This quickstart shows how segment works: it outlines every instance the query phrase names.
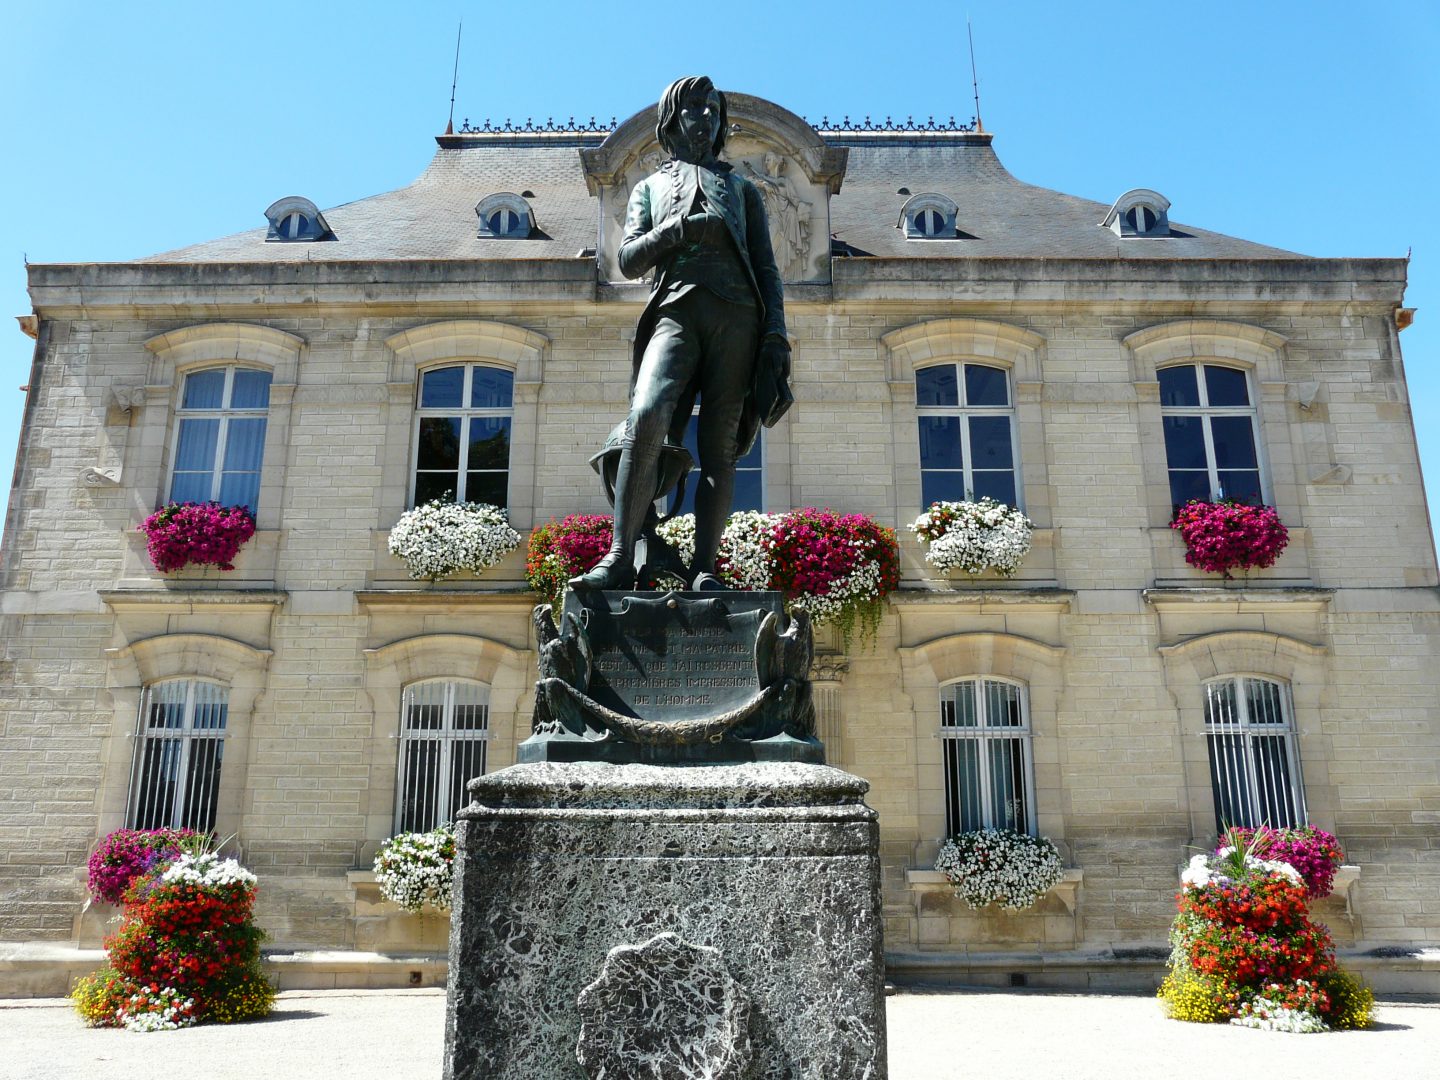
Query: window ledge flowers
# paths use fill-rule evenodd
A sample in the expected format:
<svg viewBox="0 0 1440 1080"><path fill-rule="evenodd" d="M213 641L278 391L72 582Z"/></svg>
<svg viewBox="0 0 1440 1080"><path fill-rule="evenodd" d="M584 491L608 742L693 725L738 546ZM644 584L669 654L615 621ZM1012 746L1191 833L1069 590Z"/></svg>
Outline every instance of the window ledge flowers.
<svg viewBox="0 0 1440 1080"><path fill-rule="evenodd" d="M1064 871L1059 851L1050 840L1006 829L985 829L958 834L943 843L935 863L935 870L944 873L954 888L955 895L976 909L995 903L1010 911L1028 909L1062 880Z"/></svg>
<svg viewBox="0 0 1440 1080"><path fill-rule="evenodd" d="M899 557L894 532L862 514L843 514L811 507L775 514L747 511L732 513L723 532L717 560L717 575L732 588L743 590L774 590L783 592L787 608L806 611L816 627L831 623L838 628L847 648L858 624L862 641L873 640L883 613L885 598L900 584ZM536 529L530 536L526 580L556 608L562 602L567 579L591 569L610 548L612 520L606 516L573 515ZM694 516L682 515L660 525L658 532L687 563L694 555Z"/></svg>
<svg viewBox="0 0 1440 1080"><path fill-rule="evenodd" d="M1232 570L1264 569L1273 566L1288 544L1289 536L1274 507L1249 505L1227 501L1215 502L1192 500L1178 511L1170 527L1179 532L1186 546L1186 562L1206 572L1221 573L1229 580Z"/></svg>
<svg viewBox="0 0 1440 1080"><path fill-rule="evenodd" d="M991 570L1005 578L1013 576L1030 549L1034 525L1021 511L987 496L977 501L935 502L908 527L926 546L925 561L940 571L958 570L970 575L979 575Z"/></svg>
<svg viewBox="0 0 1440 1080"><path fill-rule="evenodd" d="M388 543L390 553L404 561L411 579L435 581L465 571L479 573L495 565L518 546L521 538L510 526L506 511L488 504L458 503L436 500L405 512L390 532Z"/></svg>
<svg viewBox="0 0 1440 1080"><path fill-rule="evenodd" d="M399 833L382 844L374 863L374 872L382 896L409 912L420 912L426 905L441 911L448 911L451 904L456 846L454 827L446 825L428 832Z"/></svg>
<svg viewBox="0 0 1440 1080"><path fill-rule="evenodd" d="M170 503L146 518L137 528L146 535L148 555L154 567L163 574L178 571L188 565L213 565L224 571L234 571L233 562L240 549L255 534L255 518L246 506L225 506L212 502L202 503Z"/></svg>

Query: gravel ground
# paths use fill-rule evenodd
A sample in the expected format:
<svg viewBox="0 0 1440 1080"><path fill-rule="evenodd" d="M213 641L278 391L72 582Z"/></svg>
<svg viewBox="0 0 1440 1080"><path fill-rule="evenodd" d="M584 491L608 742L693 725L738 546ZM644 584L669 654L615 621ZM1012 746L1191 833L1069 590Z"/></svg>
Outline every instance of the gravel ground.
<svg viewBox="0 0 1440 1080"><path fill-rule="evenodd" d="M1058 1076L1073 1080L1207 1076L1218 1072L1255 1076L1440 1079L1440 1003L1383 1003L1373 1030L1302 1036L1166 1021L1150 997L1047 994L1039 991L971 991L896 994L888 999L891 1080L1027 1080ZM260 1080L273 1077L342 1077L346 1080L433 1080L440 1076L444 1002L442 990L406 991L297 991L281 993L276 1012L266 1021L234 1026L210 1026L150 1035L84 1028L65 1000L0 1000L0 1079L13 1080Z"/></svg>

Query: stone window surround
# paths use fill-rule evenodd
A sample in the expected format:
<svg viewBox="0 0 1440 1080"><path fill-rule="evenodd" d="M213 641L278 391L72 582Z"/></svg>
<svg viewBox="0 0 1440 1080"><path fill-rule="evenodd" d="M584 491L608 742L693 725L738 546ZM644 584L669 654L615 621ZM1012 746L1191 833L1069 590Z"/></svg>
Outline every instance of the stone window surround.
<svg viewBox="0 0 1440 1080"><path fill-rule="evenodd" d="M372 730L366 758L371 772L365 800L366 831L359 861L367 868L381 843L394 834L401 712L404 689L414 683L438 680L479 682L490 688L487 761L487 771L512 763L520 703L533 693L532 654L484 636L453 633L425 633L364 650L366 666L364 686L372 706Z"/></svg>
<svg viewBox="0 0 1440 1080"><path fill-rule="evenodd" d="M1179 365L1213 363L1245 371L1251 387L1255 414L1255 433L1263 490L1288 527L1301 527L1301 509L1293 453L1285 440L1291 428L1286 414L1286 384L1283 364L1286 339L1277 333L1249 324L1219 320L1187 319L1151 326L1127 335L1122 342L1131 353L1148 524L1151 529L1167 529L1173 516L1159 395L1158 369Z"/></svg>
<svg viewBox="0 0 1440 1080"><path fill-rule="evenodd" d="M1118 236L1135 239L1166 239L1170 237L1168 213L1171 203L1165 196L1151 189L1137 188L1125 192L1114 203L1101 223L1102 227L1108 228ZM1130 211L1144 208L1150 211L1155 219L1148 230L1141 230L1129 223L1126 218Z"/></svg>
<svg viewBox="0 0 1440 1080"><path fill-rule="evenodd" d="M221 836L233 835L243 845L239 832L247 780L248 745L256 705L265 688L266 672L272 653L220 635L187 632L158 635L106 650L108 687L114 710L108 742L102 754L103 772L97 787L98 837L125 826L133 759L139 742L135 737L144 687L173 679L199 679L227 686L229 693L224 756L214 830Z"/></svg>
<svg viewBox="0 0 1440 1080"><path fill-rule="evenodd" d="M892 452L896 466L896 521L911 521L923 511L914 376L917 369L943 363L979 362L1007 370L1011 385L1017 458L1015 465L1018 499L1038 529L1051 528L1051 508L1041 405L1041 370L1045 341L1041 336L1023 328L982 319L956 317L919 322L885 333L880 340L884 349L891 396Z"/></svg>
<svg viewBox="0 0 1440 1080"><path fill-rule="evenodd" d="M511 430L508 512L512 526L523 533L535 524L535 468L538 449L538 398L550 339L539 333L519 326L487 320L452 320L421 324L388 337L385 342L393 354L389 368L380 528L388 530L408 507L414 467L414 433L419 374L428 369L462 363L476 363L510 370L514 376Z"/></svg>
<svg viewBox="0 0 1440 1080"><path fill-rule="evenodd" d="M930 868L946 835L944 759L940 724L940 691L942 686L968 678L991 677L1023 685L1028 696L1035 831L1063 845L1063 825L1056 729L1059 698L1062 686L1065 649L1013 633L976 631L943 635L914 646L899 647L902 691L918 706L913 710L910 737L915 748L916 842L912 866Z"/></svg>
<svg viewBox="0 0 1440 1080"><path fill-rule="evenodd" d="M1224 630L1195 636L1178 644L1159 646L1166 686L1175 704L1187 810L1191 836L1187 848L1203 848L1214 840L1215 810L1206 737L1204 684L1224 677L1257 677L1284 684L1289 688L1300 779L1311 824L1333 830L1336 800L1328 769L1332 756L1328 737L1321 728L1322 705L1327 683L1326 648L1285 634L1258 630Z"/></svg>
<svg viewBox="0 0 1440 1080"><path fill-rule="evenodd" d="M152 506L161 506L167 496L178 427L179 394L186 374L211 367L241 366L270 371L272 378L257 511L257 529L271 530L280 528L283 496L285 451L288 444L292 401L305 342L292 334L263 325L221 322L198 324L163 333L144 342L153 355L147 376L140 436L127 443L127 474L141 478L135 489Z"/></svg>
<svg viewBox="0 0 1440 1080"><path fill-rule="evenodd" d="M297 243L309 243L334 239L333 233L320 210L311 200L300 196L286 196L272 203L265 211L268 225L266 242ZM280 234L280 226L293 213L300 213L308 219L312 228L304 235L289 238Z"/></svg>

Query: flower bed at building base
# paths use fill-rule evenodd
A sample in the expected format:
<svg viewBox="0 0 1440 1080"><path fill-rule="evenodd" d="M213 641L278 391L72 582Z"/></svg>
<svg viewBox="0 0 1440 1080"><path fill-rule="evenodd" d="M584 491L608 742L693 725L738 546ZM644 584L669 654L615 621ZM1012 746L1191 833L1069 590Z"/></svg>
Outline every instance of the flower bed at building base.
<svg viewBox="0 0 1440 1080"><path fill-rule="evenodd" d="M1170 970L1158 993L1170 1018L1195 1022L1231 1022L1244 1026L1301 1033L1368 1026L1373 1008L1373 993L1337 965L1329 932L1309 919L1307 904L1316 889L1327 889L1342 855L1332 836L1317 830L1261 830L1230 830L1214 855L1196 855L1183 875L1177 915L1171 930ZM1304 873L1291 864L1291 858L1306 868Z"/></svg>
<svg viewBox="0 0 1440 1080"><path fill-rule="evenodd" d="M78 1012L91 1026L115 1026L137 1031L175 1029L203 1021L228 1023L265 1016L271 1009L276 991L260 969L259 944L263 936L252 920L256 878L232 859L221 859L213 851L181 851L137 872L123 891L124 914L119 930L106 940L107 966L77 982L71 994ZM114 863L102 858L100 874L92 861L92 888L114 889ZM106 846L112 851L136 850L131 837Z"/></svg>

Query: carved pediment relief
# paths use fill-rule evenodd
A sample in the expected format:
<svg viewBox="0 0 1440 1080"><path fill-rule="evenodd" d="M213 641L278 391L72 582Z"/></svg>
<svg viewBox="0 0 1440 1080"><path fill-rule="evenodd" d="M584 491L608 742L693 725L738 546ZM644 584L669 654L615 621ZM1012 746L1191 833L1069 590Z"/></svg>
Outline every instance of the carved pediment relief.
<svg viewBox="0 0 1440 1080"><path fill-rule="evenodd" d="M848 151L830 146L803 119L767 101L747 95L727 92L730 131L722 158L757 187L764 198L777 264L786 283L829 281L829 196L840 190ZM615 258L623 231L630 192L639 181L657 170L667 157L655 135L657 108L653 104L623 123L597 148L581 150L588 188L602 200L601 228L597 251L603 278L622 282Z"/></svg>

